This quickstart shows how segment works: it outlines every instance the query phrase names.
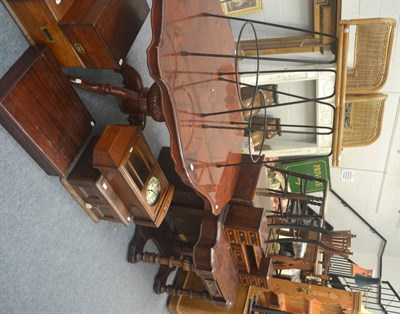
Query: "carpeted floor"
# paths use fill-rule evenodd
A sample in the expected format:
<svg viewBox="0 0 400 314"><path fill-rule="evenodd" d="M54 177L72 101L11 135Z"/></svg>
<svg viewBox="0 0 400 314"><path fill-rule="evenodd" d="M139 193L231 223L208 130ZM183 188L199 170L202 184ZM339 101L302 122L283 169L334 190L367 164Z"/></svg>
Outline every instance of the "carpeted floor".
<svg viewBox="0 0 400 314"><path fill-rule="evenodd" d="M133 222L127 228L122 225L108 222L93 223L84 212L61 185L57 177L47 176L44 172L4 129L0 126L0 294L0 313L167 313L166 295L155 295L152 290L153 279L157 269L156 265L130 264L126 261L127 249L135 228ZM2 3L0 5L0 76L2 76L27 48L28 44ZM107 124L126 124L126 118L118 109L116 101L113 97L97 95L82 91L78 93L97 122L93 134L99 134ZM149 86L152 82L147 70L145 50L152 37L148 17L128 56L128 62L136 68L142 76L145 86ZM169 145L168 133L164 124L149 121L144 132L151 146L153 153L157 155L160 147ZM94 82L106 82L120 85L121 78L112 71L103 70L63 69L67 73L85 78ZM150 243L147 248L155 251L155 246Z"/></svg>

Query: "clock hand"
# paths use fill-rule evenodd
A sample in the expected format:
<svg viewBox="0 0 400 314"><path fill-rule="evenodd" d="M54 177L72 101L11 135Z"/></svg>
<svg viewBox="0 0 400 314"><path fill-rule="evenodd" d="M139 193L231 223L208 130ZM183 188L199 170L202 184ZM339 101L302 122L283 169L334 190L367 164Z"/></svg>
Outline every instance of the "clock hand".
<svg viewBox="0 0 400 314"><path fill-rule="evenodd" d="M150 189L147 191L152 192L157 198L158 195L154 190Z"/></svg>

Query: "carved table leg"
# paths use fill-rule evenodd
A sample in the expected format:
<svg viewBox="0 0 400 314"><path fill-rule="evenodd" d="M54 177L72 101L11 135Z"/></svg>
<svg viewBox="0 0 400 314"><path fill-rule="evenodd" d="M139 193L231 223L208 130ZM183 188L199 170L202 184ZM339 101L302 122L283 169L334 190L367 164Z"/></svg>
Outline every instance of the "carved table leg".
<svg viewBox="0 0 400 314"><path fill-rule="evenodd" d="M137 253L134 259L137 262L141 262L139 261L146 263L164 265L168 266L170 268L180 267L185 271L191 271L193 266L192 262L190 258L177 258L173 256L169 257L159 255L161 254L146 252L137 252Z"/></svg>
<svg viewBox="0 0 400 314"><path fill-rule="evenodd" d="M120 110L124 113L128 114L128 123L135 125L140 125L144 129L146 122L146 116L150 116L156 121L161 122L165 121L161 108L161 91L159 85L155 83L149 89L144 87L139 73L132 67L125 63L118 71L123 77L123 81L124 87L116 87L109 84L93 84L78 78L68 76L70 83L77 87L88 91L105 95L112 95L117 97Z"/></svg>
<svg viewBox="0 0 400 314"><path fill-rule="evenodd" d="M175 296L186 296L190 298L190 299L194 297L203 299L204 300L212 301L220 305L226 306L226 302L223 298L219 298L213 297L209 294L207 290L200 291L196 291L189 289L177 288L170 285L162 285L160 288L160 292L163 293L167 293L168 295Z"/></svg>
<svg viewBox="0 0 400 314"><path fill-rule="evenodd" d="M156 228L147 227L139 225L136 226L135 233L130 243L128 251L128 262L135 263L142 261L144 255L143 251L145 245L150 238L155 244L160 253L160 254L168 256L179 256L180 254L178 247L177 249L176 241L169 229L166 223L162 223L160 227L156 229ZM153 288L156 293L161 293L160 287L166 283L169 275L174 269L169 267L168 263L164 264L160 263L160 267L155 279ZM146 256L150 255L148 252ZM147 260L150 257L146 257Z"/></svg>
<svg viewBox="0 0 400 314"><path fill-rule="evenodd" d="M140 74L131 66L128 63L124 62L120 69L116 70L116 72L120 73L123 77L123 86L127 88L134 91L139 91L144 88Z"/></svg>

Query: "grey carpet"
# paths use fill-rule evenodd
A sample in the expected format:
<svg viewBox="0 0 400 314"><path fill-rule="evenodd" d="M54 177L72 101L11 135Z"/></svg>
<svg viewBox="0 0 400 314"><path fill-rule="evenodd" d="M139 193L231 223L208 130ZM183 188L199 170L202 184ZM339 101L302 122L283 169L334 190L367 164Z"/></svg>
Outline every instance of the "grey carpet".
<svg viewBox="0 0 400 314"><path fill-rule="evenodd" d="M127 248L136 227L133 223L127 228L122 225L108 222L93 223L62 186L56 177L47 176L44 172L4 129L0 126L0 273L1 280L0 291L0 313L167 313L166 296L154 294L152 290L153 279L158 269L156 265L130 264L126 262ZM1 3L0 6L0 78L26 49L29 45ZM106 124L126 124L126 117L119 112L116 101L113 97L97 95L82 91L78 93L96 120L97 124L93 132L99 134ZM147 71L145 50L151 38L151 32L148 17L128 56L130 64L137 68L147 87L152 83ZM168 134L164 124L149 122L144 132L156 156L161 146L170 144ZM64 69L67 73L86 78L92 81L99 81L120 84L121 78L112 71L102 70ZM150 243L147 248L154 251L155 247Z"/></svg>

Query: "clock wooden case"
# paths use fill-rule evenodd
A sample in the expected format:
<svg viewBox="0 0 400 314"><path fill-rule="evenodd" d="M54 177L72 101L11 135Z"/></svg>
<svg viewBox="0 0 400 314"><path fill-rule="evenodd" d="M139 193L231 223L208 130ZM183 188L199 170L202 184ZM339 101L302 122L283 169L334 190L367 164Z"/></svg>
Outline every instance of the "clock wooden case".
<svg viewBox="0 0 400 314"><path fill-rule="evenodd" d="M115 192L120 198L128 210L133 214L134 223L154 227L158 227L164 219L170 205L174 190L174 187L169 183L156 159L153 155L145 139L138 126L125 126L111 125L107 126L93 150L93 167L98 168L104 177L112 187Z"/></svg>

